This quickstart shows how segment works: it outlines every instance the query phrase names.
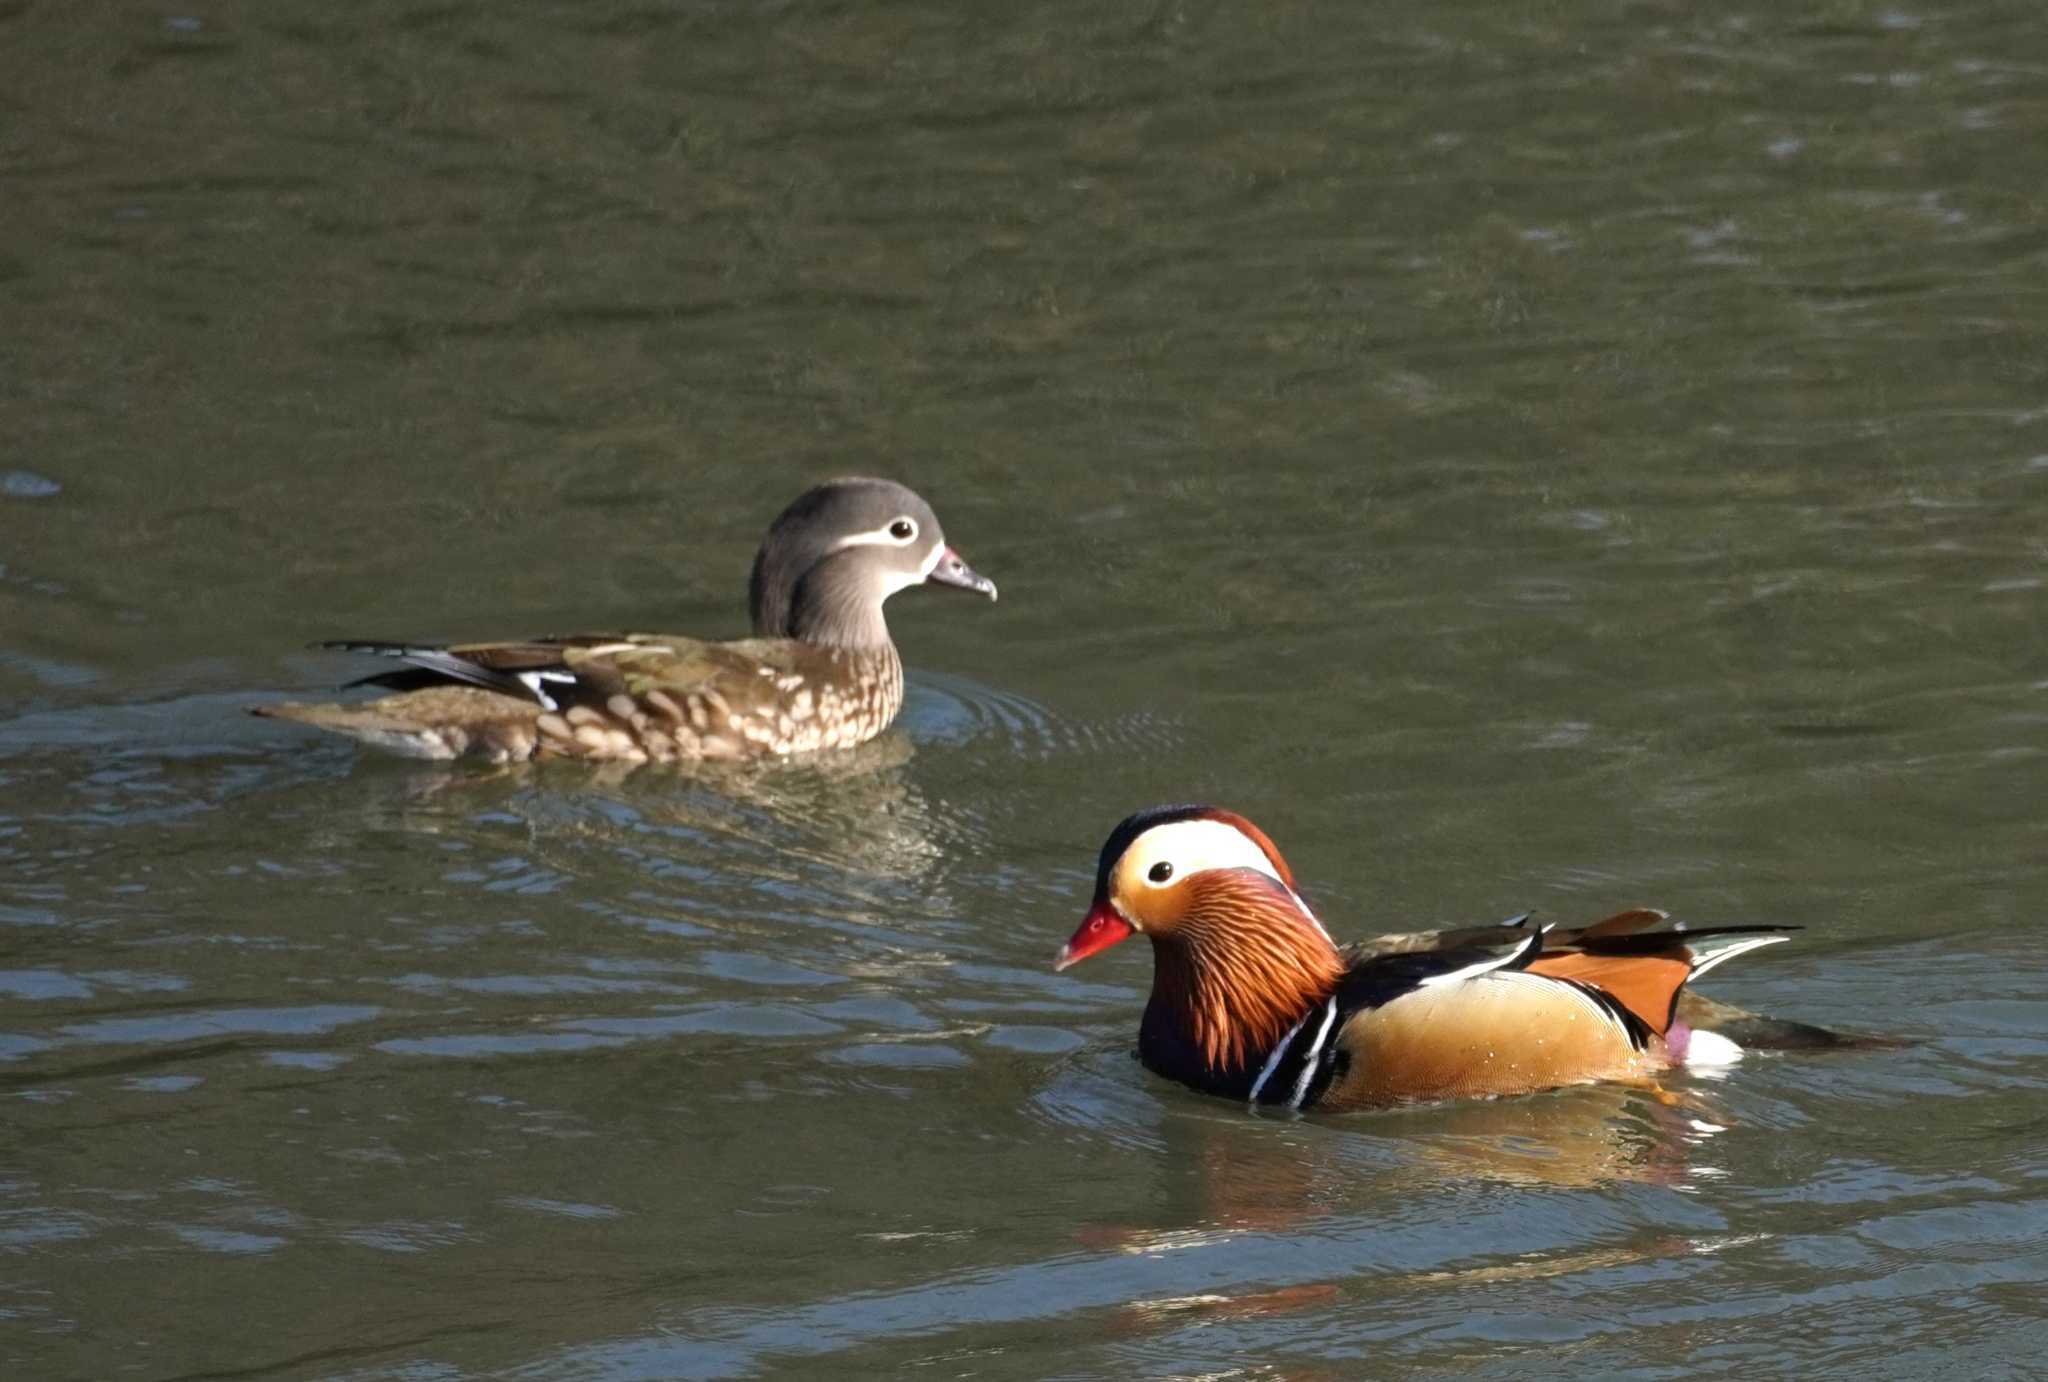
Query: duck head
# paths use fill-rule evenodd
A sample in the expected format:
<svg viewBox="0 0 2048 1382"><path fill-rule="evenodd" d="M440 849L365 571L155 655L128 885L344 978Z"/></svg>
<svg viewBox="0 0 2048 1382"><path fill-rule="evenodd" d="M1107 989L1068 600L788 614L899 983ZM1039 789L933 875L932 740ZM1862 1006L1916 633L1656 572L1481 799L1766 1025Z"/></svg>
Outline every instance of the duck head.
<svg viewBox="0 0 2048 1382"><path fill-rule="evenodd" d="M772 523L756 556L750 580L750 607L756 636L793 638L821 646L859 648L887 645L889 637L881 607L892 594L912 586L934 582L997 598L996 584L976 572L950 547L930 506L909 488L885 479L853 477L827 481L798 496Z"/></svg>
<svg viewBox="0 0 2048 1382"><path fill-rule="evenodd" d="M1264 1050L1293 1024L1309 1004L1327 996L1345 967L1327 932L1295 890L1293 873L1267 835L1241 815L1212 806L1182 805L1140 811L1119 824L1103 846L1091 908L1053 963L1060 970L1140 932L1153 943L1154 982L1141 1045L1155 1041L1187 1044L1211 1070L1239 1070L1250 1052Z"/></svg>
<svg viewBox="0 0 2048 1382"><path fill-rule="evenodd" d="M1155 807L1129 816L1113 830L1100 851L1095 895L1089 913L1055 960L1055 969L1063 969L1140 931L1153 938L1201 939L1201 921L1218 910L1251 903L1255 911L1283 899L1321 935L1322 928L1295 892L1292 871L1268 836L1248 819L1219 807L1192 804ZM1190 918L1198 924L1188 933Z"/></svg>

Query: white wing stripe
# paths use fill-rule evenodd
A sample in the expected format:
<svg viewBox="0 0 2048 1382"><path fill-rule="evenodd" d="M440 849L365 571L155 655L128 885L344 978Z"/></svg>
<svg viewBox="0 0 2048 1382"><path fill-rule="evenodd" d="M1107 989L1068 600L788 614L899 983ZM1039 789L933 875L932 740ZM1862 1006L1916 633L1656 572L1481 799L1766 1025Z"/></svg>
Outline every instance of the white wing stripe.
<svg viewBox="0 0 2048 1382"><path fill-rule="evenodd" d="M1550 928L1546 926L1530 934L1525 941L1508 954L1479 962L1461 969L1421 979L1418 988L1454 983L1476 978L1517 962L1541 944L1544 935Z"/></svg>
<svg viewBox="0 0 2048 1382"><path fill-rule="evenodd" d="M554 712L560 708L557 703L543 688L543 683L574 683L576 679L573 673L544 670L535 670L515 674L517 680L527 687L544 709Z"/></svg>
<svg viewBox="0 0 2048 1382"><path fill-rule="evenodd" d="M1766 934L1745 939L1694 960L1687 981L1688 983L1727 960L1736 956L1766 945L1791 940L1790 936L1783 934Z"/></svg>

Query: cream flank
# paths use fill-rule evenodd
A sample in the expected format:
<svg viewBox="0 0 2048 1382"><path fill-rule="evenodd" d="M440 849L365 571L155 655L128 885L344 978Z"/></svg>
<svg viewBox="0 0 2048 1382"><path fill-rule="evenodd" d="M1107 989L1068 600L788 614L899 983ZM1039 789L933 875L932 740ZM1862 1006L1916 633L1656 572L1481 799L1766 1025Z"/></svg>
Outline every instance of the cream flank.
<svg viewBox="0 0 2048 1382"><path fill-rule="evenodd" d="M1535 986L1547 995L1562 987L1576 1003L1605 1025L1611 1027L1626 1039L1630 1030L1626 1024L1591 994L1576 985L1560 983L1558 979L1526 971L1505 969L1530 953L1553 928L1547 925L1533 930L1526 942L1504 956L1489 959L1458 970L1421 979L1418 986L1423 989L1467 982Z"/></svg>
<svg viewBox="0 0 2048 1382"><path fill-rule="evenodd" d="M1630 1028L1623 1020L1591 994L1574 984L1563 984L1577 1005L1603 1024L1613 1029L1625 1040L1630 1040ZM1516 983L1531 985L1557 986L1562 981L1539 974L1522 971L1485 975L1485 983Z"/></svg>

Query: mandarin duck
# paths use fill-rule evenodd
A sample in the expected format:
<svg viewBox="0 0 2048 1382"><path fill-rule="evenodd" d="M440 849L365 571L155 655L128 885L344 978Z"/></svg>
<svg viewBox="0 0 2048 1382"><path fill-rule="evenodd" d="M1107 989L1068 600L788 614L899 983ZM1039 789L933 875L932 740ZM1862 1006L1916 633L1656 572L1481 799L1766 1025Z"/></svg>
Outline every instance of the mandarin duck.
<svg viewBox="0 0 2048 1382"><path fill-rule="evenodd" d="M950 548L931 507L911 489L881 478L843 478L822 483L799 496L772 522L755 557L750 582L752 638L719 642L656 634L590 635L440 646L349 640L316 645L394 658L405 665L348 684L378 686L396 693L356 704L279 703L250 707L253 714L299 721L411 757L448 760L472 753L498 763L555 755L630 761L741 760L852 746L876 736L894 719L904 699L903 671L882 610L891 594L925 582L952 586L996 598L998 589Z"/></svg>
<svg viewBox="0 0 2048 1382"><path fill-rule="evenodd" d="M1500 926L1444 933L1431 944L1341 950L1299 894L1290 869L1270 839L1248 819L1217 807L1188 805L1139 811L1116 826L1101 850L1093 906L1054 961L1061 970L1138 932L1152 941L1155 977L1139 1032L1139 1056L1148 1069L1201 1090L1263 1106L1340 1110L1476 1096L1504 1096L1599 1080L1642 1078L1671 1065L1727 1063L1741 1053L1726 1037L1692 1028L1677 1013L1686 982L1740 953L1787 939L1781 926L1663 927L1664 913L1639 908L1566 934L1517 918Z"/></svg>

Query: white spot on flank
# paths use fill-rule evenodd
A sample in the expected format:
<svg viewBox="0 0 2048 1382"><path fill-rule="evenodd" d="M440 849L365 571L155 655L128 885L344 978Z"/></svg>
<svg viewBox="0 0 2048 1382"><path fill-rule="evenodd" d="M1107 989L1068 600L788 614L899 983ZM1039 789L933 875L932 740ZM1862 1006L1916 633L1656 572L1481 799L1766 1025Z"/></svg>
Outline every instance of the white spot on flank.
<svg viewBox="0 0 2048 1382"><path fill-rule="evenodd" d="M1726 1066L1739 1062L1743 1056L1743 1050L1738 1044L1717 1033L1695 1029L1690 1034L1683 1063L1687 1066Z"/></svg>
<svg viewBox="0 0 2048 1382"><path fill-rule="evenodd" d="M515 674L518 681L525 685L544 709L550 711L559 709L558 703L543 688L543 683L572 684L576 681L575 674L563 671L537 670Z"/></svg>

